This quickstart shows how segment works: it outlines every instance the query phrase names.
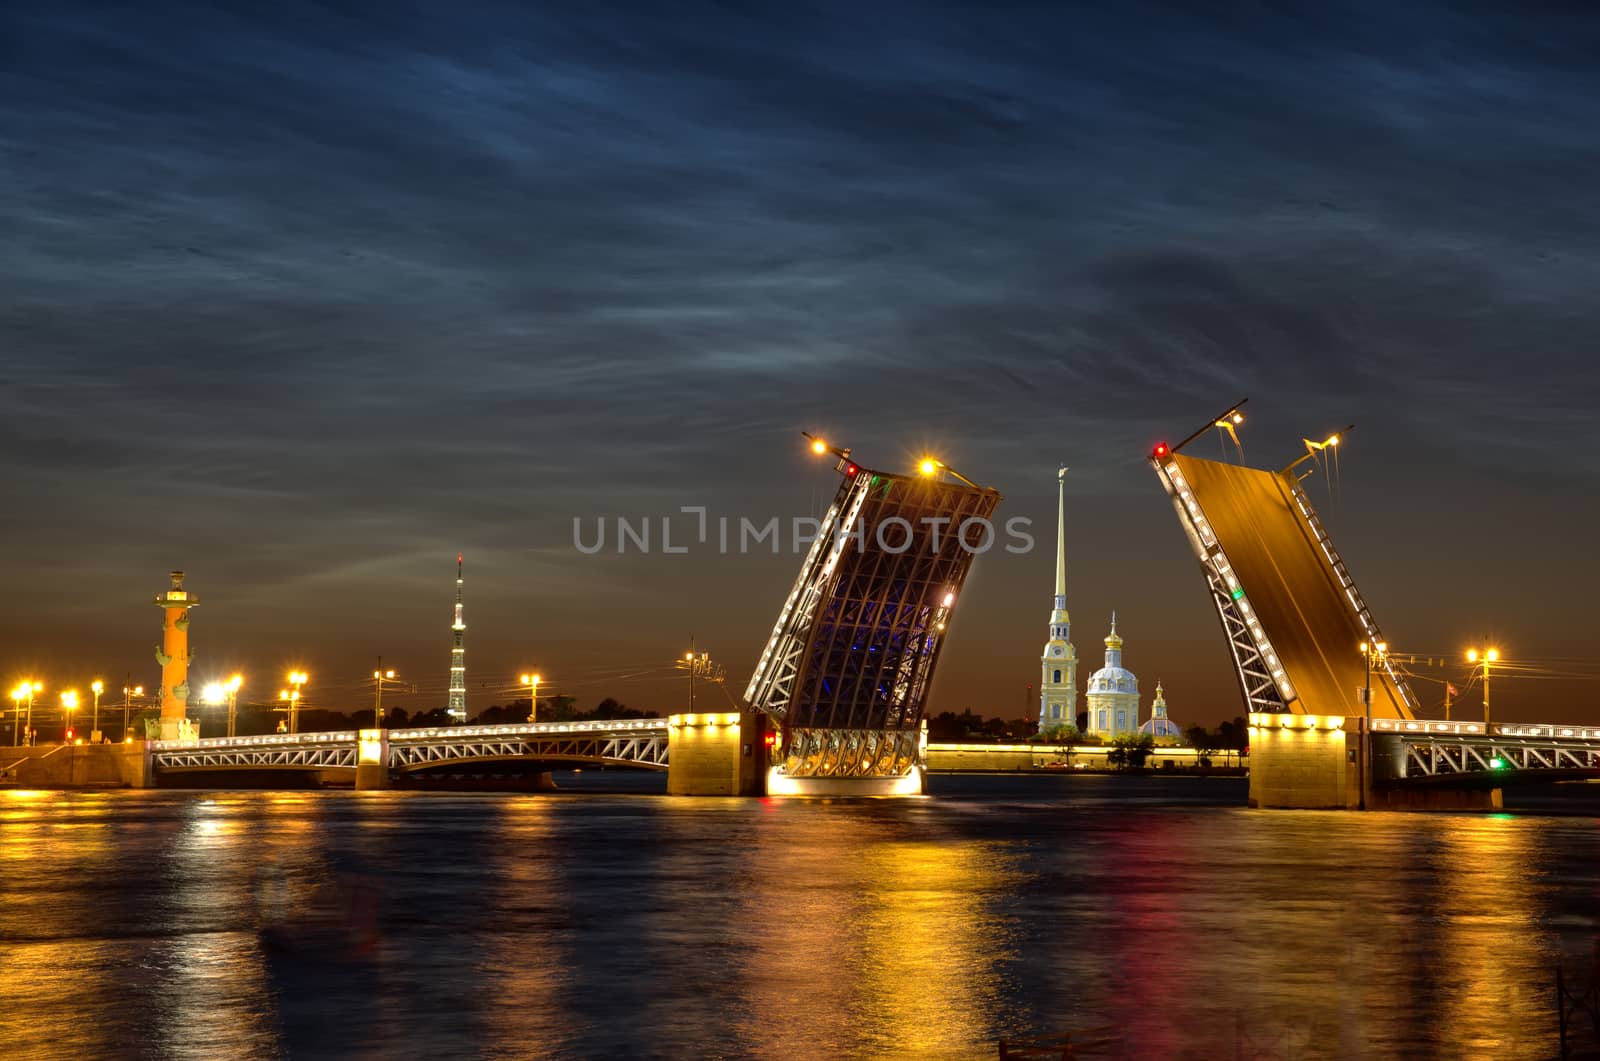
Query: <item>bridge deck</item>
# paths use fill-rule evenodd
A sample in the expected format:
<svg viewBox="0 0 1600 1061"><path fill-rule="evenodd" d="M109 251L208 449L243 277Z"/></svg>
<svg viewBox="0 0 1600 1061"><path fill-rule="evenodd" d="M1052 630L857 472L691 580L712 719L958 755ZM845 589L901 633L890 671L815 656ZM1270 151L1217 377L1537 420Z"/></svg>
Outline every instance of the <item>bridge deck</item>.
<svg viewBox="0 0 1600 1061"><path fill-rule="evenodd" d="M1355 715L1363 713L1359 696L1367 676L1358 644L1372 639L1361 619L1362 606L1352 584L1344 584L1330 546L1319 540L1309 507L1284 476L1268 471L1174 454L1167 463L1177 467L1216 543L1199 541L1201 549L1221 548L1243 592L1240 603L1259 623L1288 676L1294 696L1287 704L1289 711L1317 715ZM1377 718L1409 718L1411 713L1395 683L1375 667L1372 676L1372 715ZM1179 497L1180 514L1193 521L1194 512L1184 513L1185 498Z"/></svg>

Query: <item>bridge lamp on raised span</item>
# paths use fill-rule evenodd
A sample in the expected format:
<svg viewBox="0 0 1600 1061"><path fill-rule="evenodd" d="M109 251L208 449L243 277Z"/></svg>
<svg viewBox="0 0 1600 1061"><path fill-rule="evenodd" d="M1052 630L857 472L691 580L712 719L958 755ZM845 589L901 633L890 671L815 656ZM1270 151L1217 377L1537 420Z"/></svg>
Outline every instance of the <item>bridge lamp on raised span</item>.
<svg viewBox="0 0 1600 1061"><path fill-rule="evenodd" d="M538 673L523 673L520 677L521 684L528 686L530 690L530 713L527 721L531 724L536 722L537 702L537 689L542 679Z"/></svg>
<svg viewBox="0 0 1600 1061"><path fill-rule="evenodd" d="M1491 665L1499 660L1499 654L1497 648L1489 647L1481 650L1475 648L1469 650L1466 655L1467 661L1476 664L1481 661L1483 676L1483 699L1484 721L1486 729L1490 721L1490 675Z"/></svg>

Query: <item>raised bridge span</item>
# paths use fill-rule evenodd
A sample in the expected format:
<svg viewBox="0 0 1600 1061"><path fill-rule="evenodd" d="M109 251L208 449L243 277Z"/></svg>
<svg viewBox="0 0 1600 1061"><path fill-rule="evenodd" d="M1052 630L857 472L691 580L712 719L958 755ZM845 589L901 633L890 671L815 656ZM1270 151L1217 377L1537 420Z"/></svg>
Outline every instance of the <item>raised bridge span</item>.
<svg viewBox="0 0 1600 1061"><path fill-rule="evenodd" d="M1383 634L1300 483L1296 463L1276 472L1193 457L1158 445L1150 462L1172 503L1199 564L1229 648L1251 730L1251 805L1286 807L1494 807L1504 785L1600 778L1600 727L1565 724L1514 724L1418 719L1418 702L1392 659L1370 648L1386 642Z"/></svg>

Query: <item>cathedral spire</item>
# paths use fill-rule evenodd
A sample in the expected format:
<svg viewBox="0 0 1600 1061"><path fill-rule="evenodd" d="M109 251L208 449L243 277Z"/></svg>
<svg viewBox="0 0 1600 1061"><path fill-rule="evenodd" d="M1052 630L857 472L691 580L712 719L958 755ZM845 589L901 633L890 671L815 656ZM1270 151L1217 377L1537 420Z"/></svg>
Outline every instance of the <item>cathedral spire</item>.
<svg viewBox="0 0 1600 1061"><path fill-rule="evenodd" d="M1066 575L1064 519L1064 483L1067 467L1063 465L1058 470L1058 533L1054 601L1054 609L1059 612L1066 613Z"/></svg>
<svg viewBox="0 0 1600 1061"><path fill-rule="evenodd" d="M1064 484L1067 468L1062 466L1058 468L1058 526L1055 583L1048 638L1041 658L1042 668L1040 690L1039 731L1044 734L1074 726L1076 719L1077 689L1076 684L1077 660L1075 647L1070 643L1070 625L1066 602L1065 567L1065 515Z"/></svg>

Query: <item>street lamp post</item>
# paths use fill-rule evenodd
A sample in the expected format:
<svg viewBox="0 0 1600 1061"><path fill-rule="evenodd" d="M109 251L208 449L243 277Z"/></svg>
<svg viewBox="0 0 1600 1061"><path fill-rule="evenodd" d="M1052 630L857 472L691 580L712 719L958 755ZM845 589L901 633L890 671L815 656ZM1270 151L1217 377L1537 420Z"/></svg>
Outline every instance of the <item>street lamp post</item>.
<svg viewBox="0 0 1600 1061"><path fill-rule="evenodd" d="M90 684L93 695L93 713L91 733L91 743L100 743L101 737L98 722L98 709L101 695L104 689L104 683L97 679Z"/></svg>
<svg viewBox="0 0 1600 1061"><path fill-rule="evenodd" d="M236 714L237 696L242 684L242 675L234 674L226 685L228 701L227 735L230 739L236 735Z"/></svg>
<svg viewBox="0 0 1600 1061"><path fill-rule="evenodd" d="M298 704L301 697L302 686L307 682L308 677L305 672L293 671L288 676L287 680L293 688L292 692L285 690L280 692L280 700L285 701L287 706L287 718L286 729L288 733L293 734L298 732Z"/></svg>
<svg viewBox="0 0 1600 1061"><path fill-rule="evenodd" d="M77 690L65 690L60 695L60 701L64 712L63 735L63 743L70 743L72 738L71 713L79 707Z"/></svg>
<svg viewBox="0 0 1600 1061"><path fill-rule="evenodd" d="M32 726L31 715L35 695L43 690L42 684L36 681L24 682L24 689L27 699L27 706L26 721L24 729L24 742L31 746L34 742L34 730Z"/></svg>
<svg viewBox="0 0 1600 1061"><path fill-rule="evenodd" d="M129 717L131 706L131 699L135 696L143 696L143 686L130 686L127 682L132 679L130 674L125 678L122 729L122 738L125 743L128 739Z"/></svg>
<svg viewBox="0 0 1600 1061"><path fill-rule="evenodd" d="M525 673L520 676L521 683L530 687L530 713L527 721L531 724L536 722L537 704L537 690L542 678L538 673Z"/></svg>
<svg viewBox="0 0 1600 1061"><path fill-rule="evenodd" d="M692 648L685 656L685 662L689 675L689 711L692 715L695 711L695 676L700 662Z"/></svg>
<svg viewBox="0 0 1600 1061"><path fill-rule="evenodd" d="M1490 706L1490 676L1491 664L1498 661L1499 655L1497 649L1492 647L1487 647L1481 650L1474 648L1467 651L1467 659L1469 663L1477 663L1481 661L1483 673L1483 718L1486 734L1491 719Z"/></svg>
<svg viewBox="0 0 1600 1061"><path fill-rule="evenodd" d="M1384 641L1371 644L1362 641L1359 646L1364 658L1365 666L1365 679L1363 693L1365 719L1361 739L1360 772L1361 788L1359 802L1360 809L1365 809L1365 802L1370 754L1370 736L1372 719L1371 700L1371 687L1372 665L1375 656L1381 661L1387 652L1387 645Z"/></svg>
<svg viewBox="0 0 1600 1061"><path fill-rule="evenodd" d="M14 688L11 692L14 706L13 723L13 746L20 745L21 718L22 714L22 703L27 695L26 682Z"/></svg>
<svg viewBox="0 0 1600 1061"><path fill-rule="evenodd" d="M386 682L393 682L400 685L396 678L396 672L392 669L383 670L381 656L378 656L378 668L372 672L375 688L375 728L383 729L383 718L381 706L381 694Z"/></svg>

